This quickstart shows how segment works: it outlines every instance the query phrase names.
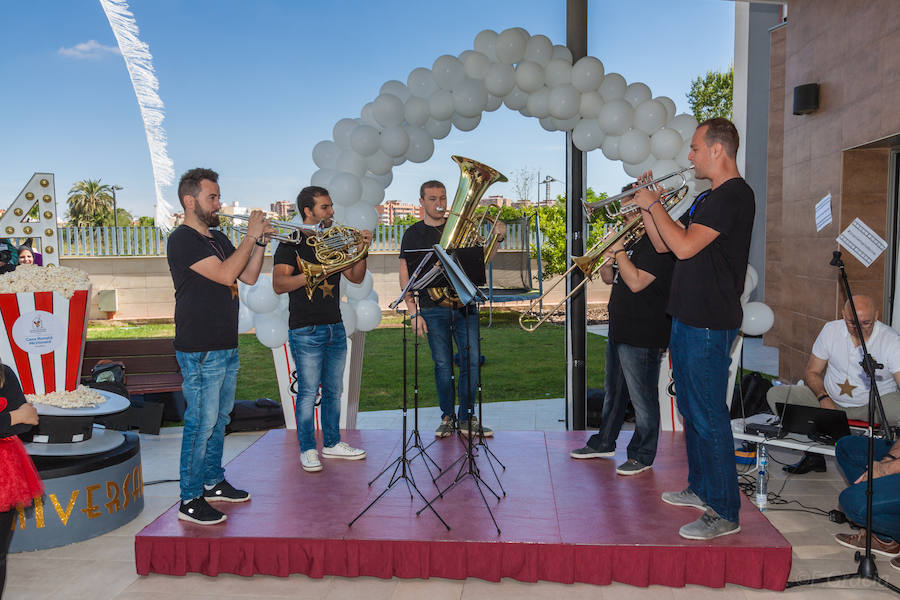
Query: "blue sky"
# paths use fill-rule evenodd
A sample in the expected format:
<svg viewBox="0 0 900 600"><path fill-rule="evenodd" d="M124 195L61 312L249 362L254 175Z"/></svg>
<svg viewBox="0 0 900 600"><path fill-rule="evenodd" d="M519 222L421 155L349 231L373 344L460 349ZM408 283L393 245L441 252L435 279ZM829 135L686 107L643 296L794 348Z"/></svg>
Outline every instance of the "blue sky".
<svg viewBox="0 0 900 600"><path fill-rule="evenodd" d="M451 2L334 0L330 2L279 0L134 0L129 4L153 56L166 116L164 123L176 177L193 166L206 166L219 171L224 202L266 207L276 200L293 200L316 169L310 153L319 140L331 139L333 125L343 117L357 117L387 79L405 81L412 68L431 66L437 56L471 50L476 33L484 29L502 30L516 26L548 36L555 44L565 44L565 1L457 0ZM4 6L0 38L0 206L7 207L35 171L55 172L57 196L63 201L73 181L89 178L123 186L118 204L136 215L153 215L155 201L151 163L137 104L122 57L106 49L117 45L97 0L33 0ZM734 4L728 0L592 0L589 5L588 53L602 60L607 72L620 72L628 82L646 82L654 95L670 96L681 112L689 112L685 96L691 80L711 69L726 69L733 60ZM435 153L428 162L398 166L385 198L416 202L419 182L442 178L452 194L459 176L450 154L469 156L510 175L524 167L563 180L565 173L564 133L543 131L538 122L503 107L484 116L474 132L455 131L435 144ZM618 162L609 161L597 150L588 155L588 185L599 191L615 192L629 179ZM515 197L513 183L496 185L489 191ZM565 192L561 182L550 187L553 195ZM177 206L174 185L166 195Z"/></svg>

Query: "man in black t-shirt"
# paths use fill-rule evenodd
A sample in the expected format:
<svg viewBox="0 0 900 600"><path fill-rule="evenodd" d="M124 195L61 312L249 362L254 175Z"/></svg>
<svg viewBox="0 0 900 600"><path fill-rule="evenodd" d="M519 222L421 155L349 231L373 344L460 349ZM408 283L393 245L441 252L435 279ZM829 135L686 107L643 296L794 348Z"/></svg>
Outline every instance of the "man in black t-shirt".
<svg viewBox="0 0 900 600"><path fill-rule="evenodd" d="M289 293L289 342L296 370L297 382L295 413L302 469L309 472L322 471L322 465L316 448L315 431L315 401L321 387L321 421L323 436L322 457L355 460L365 458L366 451L352 447L340 439L340 405L347 348L346 334L340 311L340 280L342 276L354 283L361 283L366 273L365 257L341 271L331 274L316 287L311 288L299 263L301 259L309 263L320 264L313 247L307 243L311 238L305 234L298 244L280 243L274 256L273 289L278 294ZM298 209L305 224L331 227L334 213L330 196L325 188L310 186L302 189L297 198ZM366 244L371 242L372 234L364 229L361 233Z"/></svg>
<svg viewBox="0 0 900 600"><path fill-rule="evenodd" d="M258 278L268 237L273 231L260 210L251 212L246 235L236 250L224 233L210 228L219 226L220 193L217 173L208 169L196 168L185 173L179 182L178 193L185 215L184 223L170 234L167 247L168 262L175 289L175 348L183 379L182 389L186 403L180 465L180 519L204 525L222 522L227 517L209 505L208 501L242 502L251 498L249 493L232 487L225 479L222 458L225 431L233 407L237 374L239 367L237 327L239 303L237 279L252 285Z"/></svg>
<svg viewBox="0 0 900 600"><path fill-rule="evenodd" d="M678 222L673 221L660 203L658 193L645 188L636 194L635 202L642 207L648 234L658 252L673 252L677 259L668 309L673 318L670 346L677 403L684 420L685 441L689 468L688 487L681 491L664 493L661 498L669 504L699 508L705 512L700 519L681 528L679 533L684 538L706 540L740 531L739 516L740 500L734 458L734 444L726 401L730 352L742 321L741 295L745 278L755 208L753 191L741 177L735 161L739 140L736 128L728 119L716 118L700 123L691 140L689 159L694 166L696 179L710 179L712 189L699 195L690 209Z"/></svg>
<svg viewBox="0 0 900 600"><path fill-rule="evenodd" d="M442 419L434 435L440 438L448 436L455 430L468 436L469 428L467 413L470 405L474 403L478 381L480 355L478 314L474 307L469 306L456 309L441 306L433 301L426 292L418 294L418 308L414 294L407 295L405 302L416 334L427 338L434 363L434 373ZM430 260L424 270L430 268L435 259L432 253L420 252L431 248L440 242L447 215L447 201L446 188L440 181L430 180L420 186L420 203L423 209L424 218L407 229L402 239L399 266L400 288L404 289L421 261ZM453 341L451 337L455 338L459 358L458 395L459 400L458 413L454 414L453 365ZM493 435L493 430L480 424L473 414L471 431L489 437ZM505 237L506 225L498 220L495 231L501 242Z"/></svg>
<svg viewBox="0 0 900 600"><path fill-rule="evenodd" d="M621 239L607 250L614 259L603 264L599 270L602 280L612 286L609 304L609 330L607 348L605 390L600 431L589 439L586 446L571 452L571 457L579 459L614 456L617 439L624 421L626 405L630 398L635 410L635 430L627 449L627 460L616 468L619 475L634 475L650 469L656 456L660 418L658 398L658 384L661 355L668 345L671 322L666 310L674 263L673 255L657 253L645 235L626 251Z"/></svg>

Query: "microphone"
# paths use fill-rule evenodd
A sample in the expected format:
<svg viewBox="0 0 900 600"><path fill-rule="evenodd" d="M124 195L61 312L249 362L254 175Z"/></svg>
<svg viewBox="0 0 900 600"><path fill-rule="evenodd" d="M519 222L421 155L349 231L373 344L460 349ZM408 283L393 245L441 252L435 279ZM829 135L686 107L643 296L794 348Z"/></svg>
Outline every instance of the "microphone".
<svg viewBox="0 0 900 600"><path fill-rule="evenodd" d="M844 265L841 258L841 251L833 251L833 256L829 264L832 266L840 267Z"/></svg>

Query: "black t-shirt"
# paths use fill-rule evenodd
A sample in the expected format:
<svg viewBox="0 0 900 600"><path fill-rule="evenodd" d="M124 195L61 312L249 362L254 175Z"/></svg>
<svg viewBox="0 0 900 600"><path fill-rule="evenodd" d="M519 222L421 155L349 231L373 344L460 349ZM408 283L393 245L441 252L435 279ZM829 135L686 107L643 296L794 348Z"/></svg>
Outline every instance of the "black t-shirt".
<svg viewBox="0 0 900 600"><path fill-rule="evenodd" d="M193 264L213 255L223 261L235 252L235 248L222 232L212 229L210 238L186 225L181 225L170 234L167 247L168 262L175 289L175 349L184 352L201 352L236 348L238 341L237 329L239 305L237 282L230 286L223 285L206 278L190 268Z"/></svg>
<svg viewBox="0 0 900 600"><path fill-rule="evenodd" d="M313 291L312 300L308 298L306 285L289 293L289 329L296 329L311 325L335 324L342 321L340 310L340 286L341 272L329 276ZM299 244L279 243L274 256L274 264L284 264L293 267L292 275L298 275L302 273L297 260L298 256L309 263L320 264L315 255L315 250L306 243L307 238L305 234Z"/></svg>
<svg viewBox="0 0 900 600"><path fill-rule="evenodd" d="M674 256L670 253L657 253L649 238L645 235L629 250L629 258L636 267L655 276L654 281L644 289L636 293L631 291L618 274L614 281L608 307L610 315L609 340L644 348L667 348L669 341L671 326L671 319L666 310L675 262Z"/></svg>
<svg viewBox="0 0 900 600"><path fill-rule="evenodd" d="M669 302L669 313L687 325L718 330L736 329L740 327L743 317L740 297L744 285L755 210L754 192L743 178L733 178L707 193L700 193L690 210L681 217L681 222L687 226L700 223L720 233L710 244L691 258L676 262Z"/></svg>
<svg viewBox="0 0 900 600"><path fill-rule="evenodd" d="M424 221L419 221L408 228L402 238L399 258L404 259L407 265L408 273L411 277L423 258L430 257L430 261L423 272L431 267L435 259L433 253L415 252L413 250L431 249L433 245L440 242L443 231L444 225L436 226L427 225ZM420 293L419 298L420 308L428 308L436 306L427 293Z"/></svg>
<svg viewBox="0 0 900 600"><path fill-rule="evenodd" d="M10 413L23 405L26 401L25 397L18 379L14 371L8 365L1 365L4 372L4 383L0 390L0 397L5 398L5 405L0 410L0 438L4 438L19 434L25 433L33 427L30 424L22 423L12 426Z"/></svg>

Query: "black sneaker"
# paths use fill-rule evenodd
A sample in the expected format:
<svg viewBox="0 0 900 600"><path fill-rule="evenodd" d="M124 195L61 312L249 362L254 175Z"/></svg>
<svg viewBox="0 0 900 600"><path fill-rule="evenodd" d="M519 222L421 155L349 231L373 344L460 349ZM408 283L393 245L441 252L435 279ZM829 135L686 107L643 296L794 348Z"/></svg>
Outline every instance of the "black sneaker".
<svg viewBox="0 0 900 600"><path fill-rule="evenodd" d="M204 489L203 495L207 502L213 502L217 501L228 502L243 502L250 499L250 493L246 491L236 489L224 479L211 489Z"/></svg>
<svg viewBox="0 0 900 600"><path fill-rule="evenodd" d="M182 502L179 508L178 515L179 519L202 525L211 525L223 522L227 519L227 516L214 508L201 496L187 502Z"/></svg>

